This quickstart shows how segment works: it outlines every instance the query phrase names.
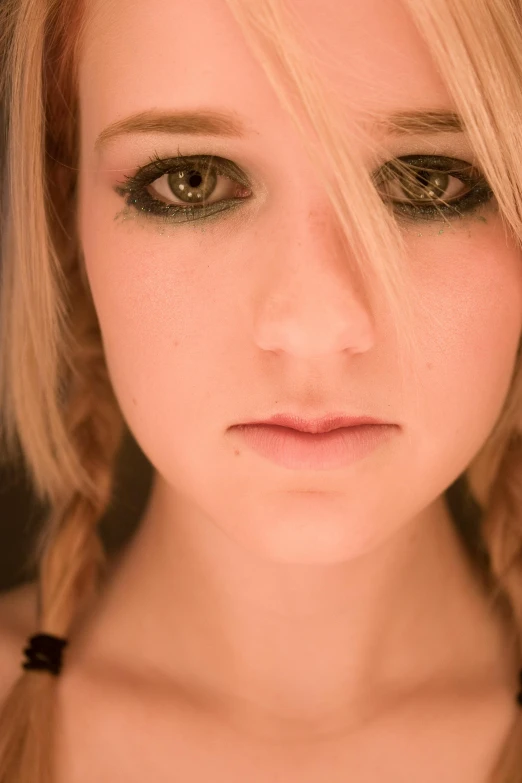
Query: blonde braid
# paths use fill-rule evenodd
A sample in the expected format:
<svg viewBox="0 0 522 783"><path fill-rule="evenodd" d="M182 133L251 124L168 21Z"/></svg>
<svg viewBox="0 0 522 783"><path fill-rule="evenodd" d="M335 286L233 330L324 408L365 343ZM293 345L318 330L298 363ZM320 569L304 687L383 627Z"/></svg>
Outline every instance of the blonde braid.
<svg viewBox="0 0 522 783"><path fill-rule="evenodd" d="M33 555L39 567L38 631L64 638L69 637L74 623L96 595L106 571L106 559L97 526L111 499L115 463L124 428L122 416L112 390L103 354L102 342L92 301L78 275L76 289L71 298L76 345L71 354L69 378L63 404L64 418L80 460L91 478L95 491L89 494L68 490L64 484L52 499L51 510ZM0 715L0 783L54 783L54 718L56 678L49 671L23 671L2 707Z"/></svg>
<svg viewBox="0 0 522 783"><path fill-rule="evenodd" d="M517 356L516 368L510 391L506 400L502 414L480 453L468 469L468 480L471 491L479 501L483 509L481 535L488 554L490 575L490 599L510 621L512 628L512 642L518 653L522 669L522 435L520 423L522 411L522 384L521 343ZM521 709L488 783L522 783L522 768L520 764L520 753L522 746L522 713ZM522 691L522 681L517 688Z"/></svg>
<svg viewBox="0 0 522 783"><path fill-rule="evenodd" d="M513 642L517 644L522 668L522 657L520 653L522 646L522 488L521 484L522 470L522 436L516 431L508 440L489 492L482 525L482 535L489 553L491 573L496 581L491 594L492 603L501 603L502 610L509 613L513 630ZM503 748L491 779L491 783L522 783L522 768L515 776L512 771L519 767L522 744L522 709Z"/></svg>
<svg viewBox="0 0 522 783"><path fill-rule="evenodd" d="M82 41L83 3L76 0L5 0L0 6L0 94L6 103L9 204L2 261L2 323L4 335L0 357L0 396L2 415L2 443L10 457L18 453L19 444L36 493L51 508L32 556L38 570L37 631L64 638L74 633L74 625L100 588L106 557L96 528L111 499L115 461L125 425L108 377L97 316L83 268L76 228L77 204L78 126L70 118L78 116L76 83L77 57ZM19 677L4 700L0 714L0 783L54 783L56 679L52 672L21 669ZM26 194L12 184L25 181L29 175L33 184L32 207L27 221Z"/></svg>

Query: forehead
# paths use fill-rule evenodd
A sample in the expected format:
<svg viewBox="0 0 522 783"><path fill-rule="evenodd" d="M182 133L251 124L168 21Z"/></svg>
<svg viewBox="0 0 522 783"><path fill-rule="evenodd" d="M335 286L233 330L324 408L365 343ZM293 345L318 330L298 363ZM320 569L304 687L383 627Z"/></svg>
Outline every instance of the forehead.
<svg viewBox="0 0 522 783"><path fill-rule="evenodd" d="M261 133L273 123L280 109L277 97L244 38L240 27L224 0L146 0L85 0L88 26L80 62L80 96L84 136L94 139L101 128L121 117L150 108L162 110L222 107L234 109ZM285 0L285 5L297 23L296 32L306 51L350 111L375 107L379 110L413 107L424 104L448 106L448 95L418 31L400 0ZM256 3L245 3L255 13Z"/></svg>

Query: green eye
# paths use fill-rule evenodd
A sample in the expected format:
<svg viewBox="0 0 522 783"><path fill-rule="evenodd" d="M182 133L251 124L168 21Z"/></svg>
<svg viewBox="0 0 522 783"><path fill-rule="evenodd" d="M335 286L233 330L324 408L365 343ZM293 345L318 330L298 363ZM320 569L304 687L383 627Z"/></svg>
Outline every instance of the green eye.
<svg viewBox="0 0 522 783"><path fill-rule="evenodd" d="M494 194L481 172L467 162L447 157L410 155L395 159L386 164L377 172L374 181L384 202L391 204L395 212L402 216L416 220L426 220L442 218L448 219L460 217L472 213L492 199ZM451 191L459 180L464 187L464 192L451 197ZM394 186L397 198L390 197L390 185Z"/></svg>
<svg viewBox="0 0 522 783"><path fill-rule="evenodd" d="M115 191L120 195L125 197L128 206L140 212L149 214L168 222L180 222L197 220L228 210L251 197L250 183L245 174L231 161L215 156L179 156L168 159L153 158L152 163L142 168L133 176L125 177L126 183L122 186L116 186ZM155 197L150 191L150 187L165 175L164 189L171 192L163 196L166 200ZM225 196L218 199L219 192ZM171 203L177 201L182 203Z"/></svg>
<svg viewBox="0 0 522 783"><path fill-rule="evenodd" d="M156 156L133 176L125 176L125 184L116 186L115 191L126 200L128 207L164 222L178 223L207 218L237 207L252 196L250 180L236 164L218 156L205 155L185 156L179 155L173 158L161 159ZM465 161L441 156L411 155L394 159L385 164L372 177L384 203L390 204L395 213L404 218L419 221L456 218L471 214L490 201L494 194L481 172ZM169 192L162 200L151 193L150 187L167 175L164 185ZM460 181L465 188L464 193L454 197L450 196L452 182ZM395 187L395 198L389 192Z"/></svg>

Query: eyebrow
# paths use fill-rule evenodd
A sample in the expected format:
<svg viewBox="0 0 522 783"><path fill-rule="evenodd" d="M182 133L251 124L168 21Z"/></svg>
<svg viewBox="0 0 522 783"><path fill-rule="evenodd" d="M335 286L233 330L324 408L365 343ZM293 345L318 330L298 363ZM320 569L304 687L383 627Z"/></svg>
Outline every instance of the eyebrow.
<svg viewBox="0 0 522 783"><path fill-rule="evenodd" d="M95 151L99 151L111 141L120 136L137 133L167 133L174 134L220 136L231 138L241 138L251 131L237 115L216 111L205 111L187 112L183 111L165 112L154 110L146 110L117 121L105 128L97 137L94 147ZM375 127L392 136L410 134L431 134L445 132L463 132L464 128L462 120L456 112L439 110L411 110L394 112L384 117L378 115L374 123Z"/></svg>
<svg viewBox="0 0 522 783"><path fill-rule="evenodd" d="M444 110L410 110L408 111L396 111L384 117L379 117L375 123L376 127L391 135L422 134L432 134L449 132L456 133L462 133L465 129L464 123L460 115L452 111Z"/></svg>
<svg viewBox="0 0 522 783"><path fill-rule="evenodd" d="M186 112L182 111L168 112L163 112L156 110L145 110L113 123L103 130L97 138L94 147L96 152L118 136L136 133L168 133L173 134L218 136L239 138L248 134L249 128L234 114L215 111L206 111Z"/></svg>

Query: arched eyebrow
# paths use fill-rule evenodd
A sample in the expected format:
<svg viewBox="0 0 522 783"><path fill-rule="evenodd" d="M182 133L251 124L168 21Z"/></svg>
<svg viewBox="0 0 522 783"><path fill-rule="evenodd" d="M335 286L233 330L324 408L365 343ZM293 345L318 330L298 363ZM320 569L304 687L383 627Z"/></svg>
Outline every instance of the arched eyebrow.
<svg viewBox="0 0 522 783"><path fill-rule="evenodd" d="M167 133L175 135L194 135L221 136L229 138L242 138L254 131L236 114L222 111L208 111L202 110L194 112L177 111L165 112L157 110L145 110L125 118L118 120L102 130L95 142L94 148L97 153L115 139L123 135L139 133ZM378 116L372 123L375 129L389 135L420 134L428 135L444 132L464 132L463 124L459 115L452 111L436 110L408 110L393 112L383 117Z"/></svg>
<svg viewBox="0 0 522 783"><path fill-rule="evenodd" d="M94 147L96 153L119 136L137 133L167 133L176 135L198 135L232 137L241 138L253 132L238 115L229 112L200 110L194 112L176 111L166 112L155 110L145 110L125 118L118 120L107 127L97 137Z"/></svg>

